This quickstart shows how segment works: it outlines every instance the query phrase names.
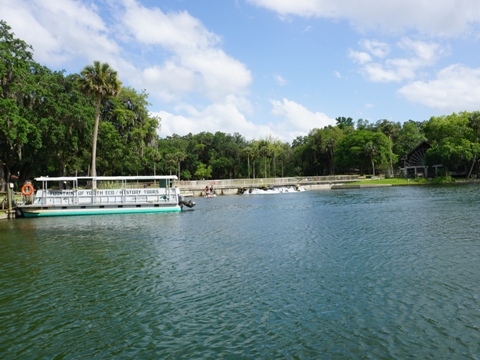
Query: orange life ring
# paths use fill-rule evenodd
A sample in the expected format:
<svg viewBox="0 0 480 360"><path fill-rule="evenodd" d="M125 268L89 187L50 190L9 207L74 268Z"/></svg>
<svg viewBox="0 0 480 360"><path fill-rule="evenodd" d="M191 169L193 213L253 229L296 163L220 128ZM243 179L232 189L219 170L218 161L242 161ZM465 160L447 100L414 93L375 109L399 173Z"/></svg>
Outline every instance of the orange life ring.
<svg viewBox="0 0 480 360"><path fill-rule="evenodd" d="M25 196L29 196L33 194L34 190L33 186L30 184L24 184L21 189L21 193Z"/></svg>

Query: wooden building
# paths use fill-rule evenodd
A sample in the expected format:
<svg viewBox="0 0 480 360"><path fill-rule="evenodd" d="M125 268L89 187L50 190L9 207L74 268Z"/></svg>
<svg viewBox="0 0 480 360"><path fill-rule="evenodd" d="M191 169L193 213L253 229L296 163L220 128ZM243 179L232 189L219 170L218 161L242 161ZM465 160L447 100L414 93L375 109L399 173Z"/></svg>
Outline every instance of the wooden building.
<svg viewBox="0 0 480 360"><path fill-rule="evenodd" d="M432 146L424 140L420 144L403 157L401 159L403 162L403 169L405 177L407 178L426 177L424 178L432 177L436 176L438 172L438 168L443 167L442 165L435 165L430 168L426 164L425 157L426 151Z"/></svg>

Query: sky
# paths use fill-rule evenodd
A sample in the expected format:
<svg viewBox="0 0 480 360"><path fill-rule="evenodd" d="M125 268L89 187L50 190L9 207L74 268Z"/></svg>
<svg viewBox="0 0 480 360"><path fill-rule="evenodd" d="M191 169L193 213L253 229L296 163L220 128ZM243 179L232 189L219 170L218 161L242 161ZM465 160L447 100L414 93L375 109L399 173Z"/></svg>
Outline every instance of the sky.
<svg viewBox="0 0 480 360"><path fill-rule="evenodd" d="M33 47L35 61L53 70L77 73L96 60L107 63L117 71L122 84L147 93L150 112L161 119L158 132L161 137L220 131L229 134L239 133L248 140L272 138L288 143L314 129L336 124L335 118L343 116L375 122L382 119L402 123L409 120L420 121L455 112L480 110L480 1L474 0L145 0L0 0L0 19L5 20L15 35Z"/></svg>

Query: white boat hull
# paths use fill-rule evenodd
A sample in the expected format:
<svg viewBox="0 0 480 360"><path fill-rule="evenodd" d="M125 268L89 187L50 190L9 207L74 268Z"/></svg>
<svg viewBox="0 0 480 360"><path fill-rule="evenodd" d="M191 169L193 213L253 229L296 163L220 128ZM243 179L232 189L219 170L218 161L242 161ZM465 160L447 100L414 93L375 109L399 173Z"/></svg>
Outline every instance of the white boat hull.
<svg viewBox="0 0 480 360"><path fill-rule="evenodd" d="M151 206L133 207L124 206L120 207L84 207L83 208L77 207L65 207L61 208L55 207L38 208L22 207L20 208L25 218L56 216L65 216L88 215L119 214L150 213L180 212L183 209L178 205L167 206L163 205L158 207Z"/></svg>

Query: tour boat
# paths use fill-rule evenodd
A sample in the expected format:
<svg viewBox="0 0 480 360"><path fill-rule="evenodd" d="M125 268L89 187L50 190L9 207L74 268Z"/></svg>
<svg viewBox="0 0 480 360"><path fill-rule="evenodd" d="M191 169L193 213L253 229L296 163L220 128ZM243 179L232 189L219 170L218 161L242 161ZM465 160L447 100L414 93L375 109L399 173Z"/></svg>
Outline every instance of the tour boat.
<svg viewBox="0 0 480 360"><path fill-rule="evenodd" d="M22 188L22 203L17 204L16 216L29 218L33 217L54 216L111 214L144 213L171 212L181 212L184 206L192 207L196 204L191 201L186 201L180 193L180 189L173 186L173 180L177 180L177 176L99 176L95 177L39 177L34 180L39 183L39 187L36 191L32 183L26 183Z"/></svg>

